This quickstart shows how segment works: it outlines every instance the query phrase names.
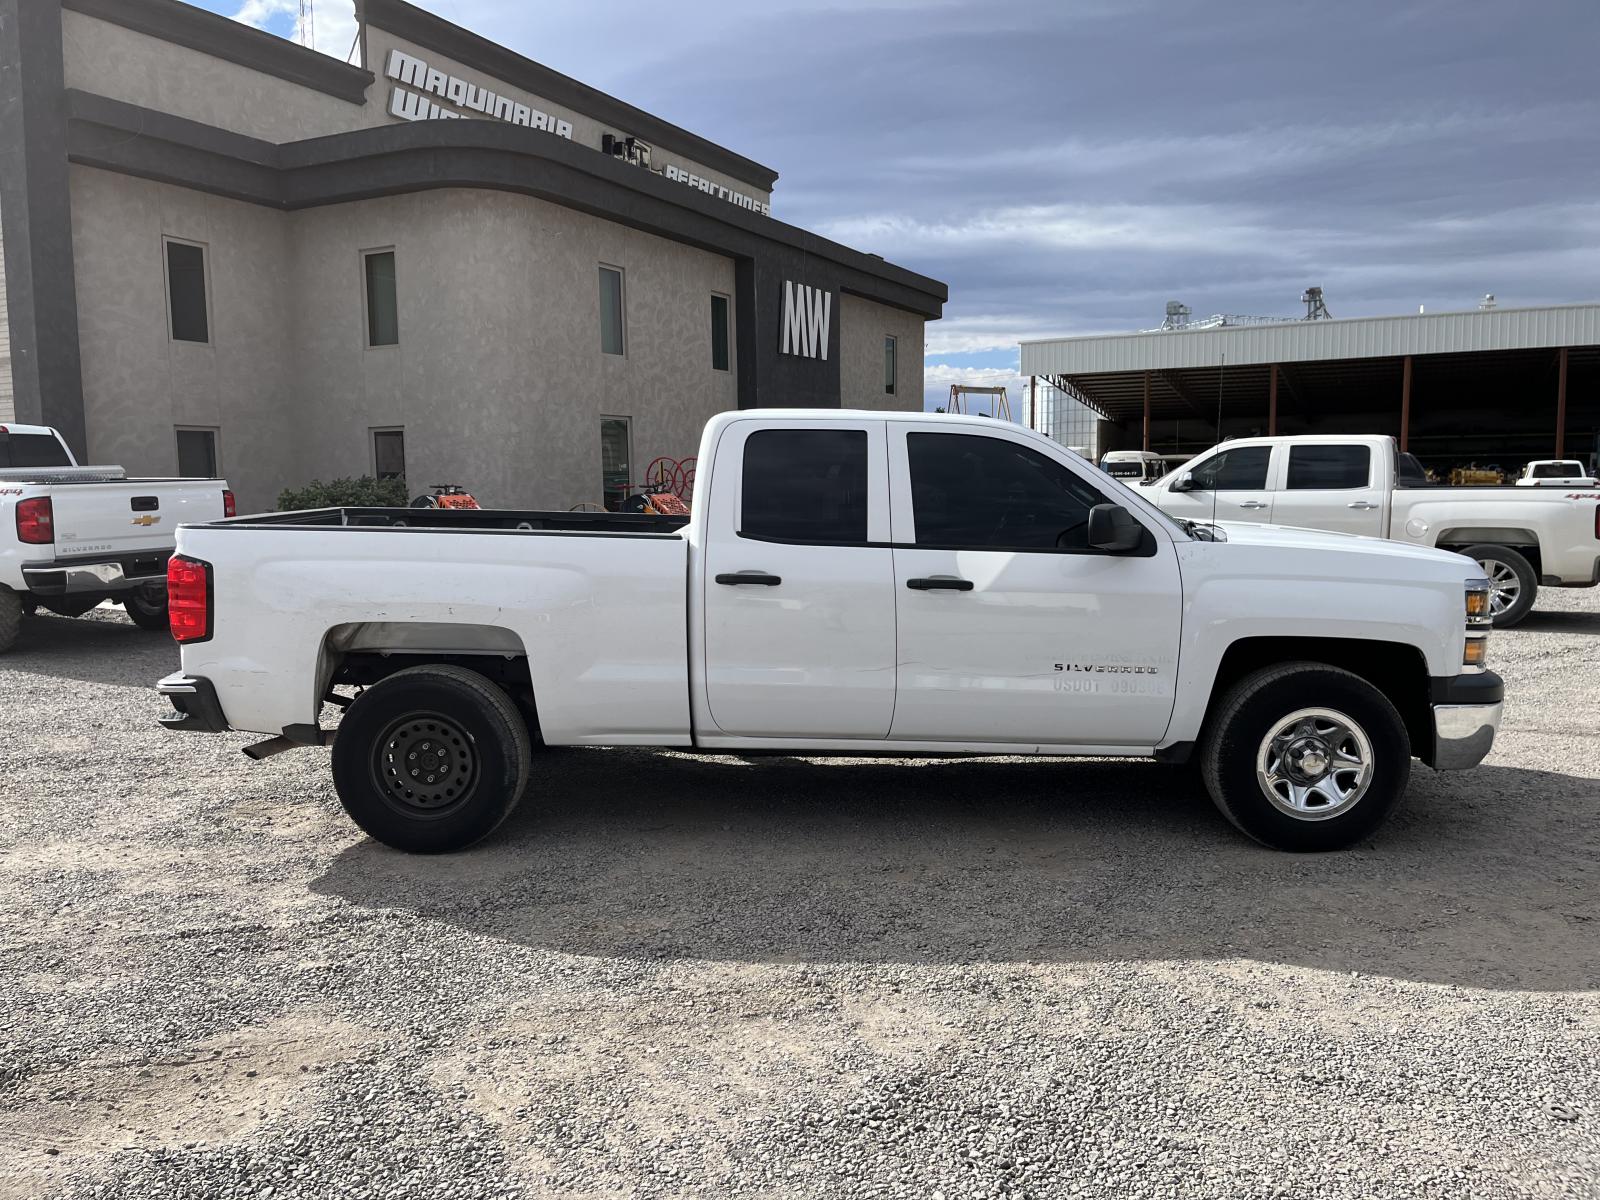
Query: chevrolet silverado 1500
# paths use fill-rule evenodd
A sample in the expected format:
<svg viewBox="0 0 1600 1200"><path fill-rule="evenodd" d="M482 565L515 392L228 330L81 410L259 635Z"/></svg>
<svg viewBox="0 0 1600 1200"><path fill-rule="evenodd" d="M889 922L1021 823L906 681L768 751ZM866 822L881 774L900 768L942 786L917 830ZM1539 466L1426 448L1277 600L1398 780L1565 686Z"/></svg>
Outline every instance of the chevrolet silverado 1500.
<svg viewBox="0 0 1600 1200"><path fill-rule="evenodd" d="M1591 488L1530 490L1511 487L1441 487L1429 485L1419 464L1388 436L1313 435L1237 439L1222 444L1151 485L1144 493L1168 514L1181 518L1268 523L1385 538L1411 545L1447 548L1477 560L1492 584L1491 607L1496 628L1518 624L1532 607L1539 586L1590 587L1600 583L1600 494Z"/></svg>
<svg viewBox="0 0 1600 1200"><path fill-rule="evenodd" d="M60 434L46 426L0 425L0 653L12 647L19 634L22 616L40 607L64 616L79 616L108 598L121 603L132 620L142 628L167 632L165 573L178 523L233 515L233 499L223 479L128 478L120 467L78 466Z"/></svg>
<svg viewBox="0 0 1600 1200"><path fill-rule="evenodd" d="M349 815L373 837L412 852L461 849L492 831L535 783L530 756L537 744L690 747L712 752L929 753L1197 757L1214 802L1242 831L1272 846L1302 851L1343 846L1376 830L1405 790L1413 756L1441 771L1475 766L1489 750L1500 718L1502 682L1485 668L1489 589L1473 561L1453 553L1333 534L1179 522L1054 442L1011 424L963 417L841 411L763 410L721 414L706 426L692 516L336 508L183 527L169 571L169 604L183 670L161 681L172 728L273 734L246 753L331 743L334 786ZM321 722L327 704L345 709L336 730Z"/></svg>

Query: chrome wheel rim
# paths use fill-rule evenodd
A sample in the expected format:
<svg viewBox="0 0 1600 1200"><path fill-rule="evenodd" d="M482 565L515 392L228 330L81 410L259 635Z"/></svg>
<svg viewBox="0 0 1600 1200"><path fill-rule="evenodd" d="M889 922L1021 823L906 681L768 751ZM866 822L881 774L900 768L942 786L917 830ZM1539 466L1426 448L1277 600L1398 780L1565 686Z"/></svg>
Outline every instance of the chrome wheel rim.
<svg viewBox="0 0 1600 1200"><path fill-rule="evenodd" d="M371 768L375 784L388 806L410 816L436 817L455 809L471 792L479 773L479 756L471 736L454 721L436 712L413 712L391 723L375 744Z"/></svg>
<svg viewBox="0 0 1600 1200"><path fill-rule="evenodd" d="M1478 564L1483 568L1490 583L1490 603L1491 617L1500 616L1517 602L1521 591L1521 583L1516 573L1507 563L1493 559L1480 559Z"/></svg>
<svg viewBox="0 0 1600 1200"><path fill-rule="evenodd" d="M1278 811L1301 821L1325 821L1348 811L1358 803L1371 785L1375 765L1372 745L1364 730L1350 717L1333 709L1309 708L1293 712L1275 724L1262 739L1257 758L1257 777L1264 795Z"/></svg>

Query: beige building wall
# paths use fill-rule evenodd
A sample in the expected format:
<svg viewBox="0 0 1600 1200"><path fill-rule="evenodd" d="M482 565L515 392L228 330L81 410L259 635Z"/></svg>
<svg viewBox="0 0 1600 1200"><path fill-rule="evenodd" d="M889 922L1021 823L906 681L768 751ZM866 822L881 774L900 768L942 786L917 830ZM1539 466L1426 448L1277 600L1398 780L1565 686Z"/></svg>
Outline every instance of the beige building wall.
<svg viewBox="0 0 1600 1200"><path fill-rule="evenodd" d="M298 394L306 409L305 478L365 473L371 469L370 429L404 427L408 482L414 493L436 482L462 483L489 507L564 508L601 498L600 416L630 417L634 480L654 456L686 457L696 453L701 426L714 413L737 406L736 372L711 369L710 296L734 293L733 261L528 197L477 190L441 190L322 208L294 214L293 257ZM393 247L396 257L399 345L367 349L361 251ZM599 268L602 263L624 270L625 356L604 355L600 345Z"/></svg>
<svg viewBox="0 0 1600 1200"><path fill-rule="evenodd" d="M217 428L220 469L233 485L243 509L271 508L282 482L298 473L302 443L293 406L295 358L289 339L289 315L292 309L286 215L269 209L87 167L72 166L70 181L83 386L89 462L122 464L133 474L173 474L177 468L176 427ZM165 238L197 242L207 247L210 345L173 341L168 331Z"/></svg>
<svg viewBox="0 0 1600 1200"><path fill-rule="evenodd" d="M377 76L377 82L369 92L369 103L366 110L370 124L386 124L399 119L389 115L390 96L396 83L385 75L390 50L396 48L446 73L481 86L488 86L495 92L572 124L572 140L598 151L604 133L641 136L637 131L606 125L582 113L526 91L499 82L432 49L402 39L376 26L369 26L367 38L367 68ZM643 139L652 147L651 170L659 172L670 164L770 204L771 192L701 165ZM443 109L463 112L470 120L473 110L460 109L434 93L419 93ZM405 91L418 91L408 86Z"/></svg>
<svg viewBox="0 0 1600 1200"><path fill-rule="evenodd" d="M839 296L841 404L844 408L916 411L923 409L923 352L924 320L918 315L843 293ZM886 392L885 337L896 337L896 379L894 395Z"/></svg>
<svg viewBox="0 0 1600 1200"><path fill-rule="evenodd" d="M0 234L0 422L15 421L14 391L11 358L6 279L5 272L3 234Z"/></svg>
<svg viewBox="0 0 1600 1200"><path fill-rule="evenodd" d="M336 133L380 123L388 118L373 118L375 87L364 107L304 86L68 9L62 10L64 79L66 86L277 143Z"/></svg>

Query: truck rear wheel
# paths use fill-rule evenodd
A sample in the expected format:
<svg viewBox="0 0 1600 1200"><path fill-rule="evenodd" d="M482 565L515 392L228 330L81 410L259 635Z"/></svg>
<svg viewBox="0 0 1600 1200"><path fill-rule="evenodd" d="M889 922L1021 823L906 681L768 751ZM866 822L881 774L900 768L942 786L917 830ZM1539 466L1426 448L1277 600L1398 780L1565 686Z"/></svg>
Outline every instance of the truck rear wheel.
<svg viewBox="0 0 1600 1200"><path fill-rule="evenodd" d="M1220 811L1241 831L1271 848L1301 852L1340 849L1368 837L1383 823L1404 793L1410 772L1411 748L1404 721L1386 696L1362 678L1341 669L1317 663L1299 662L1264 668L1238 682L1221 701L1204 741L1201 762L1204 783Z"/></svg>
<svg viewBox="0 0 1600 1200"><path fill-rule="evenodd" d="M132 622L141 629L152 632L170 633L169 618L165 585L161 584L160 588L141 588L127 594L122 601L124 609Z"/></svg>
<svg viewBox="0 0 1600 1200"><path fill-rule="evenodd" d="M1508 628L1519 623L1532 608L1538 591L1538 577L1528 559L1515 549L1501 545L1482 544L1463 549L1460 553L1478 562L1491 584L1490 606L1493 628Z"/></svg>
<svg viewBox="0 0 1600 1200"><path fill-rule="evenodd" d="M23 610L22 598L15 591L0 585L0 653L10 650L18 638Z"/></svg>
<svg viewBox="0 0 1600 1200"><path fill-rule="evenodd" d="M332 768L335 787L346 813L369 835L391 847L413 853L442 853L465 849L490 834L511 813L525 791L532 764L529 731L509 696L484 677L463 668L439 665L410 668L389 676L361 694L345 713L332 745Z"/></svg>

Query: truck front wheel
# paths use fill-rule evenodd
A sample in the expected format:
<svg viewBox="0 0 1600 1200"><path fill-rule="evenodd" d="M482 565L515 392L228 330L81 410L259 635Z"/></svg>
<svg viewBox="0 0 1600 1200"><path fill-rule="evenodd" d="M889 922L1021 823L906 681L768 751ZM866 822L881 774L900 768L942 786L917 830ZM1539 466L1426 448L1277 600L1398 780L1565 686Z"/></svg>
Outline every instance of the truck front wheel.
<svg viewBox="0 0 1600 1200"><path fill-rule="evenodd" d="M369 835L391 847L413 853L442 853L465 849L488 835L506 819L524 794L532 765L529 730L508 695L484 677L463 668L439 665L410 668L389 676L361 694L345 713L332 745L332 768L335 787L346 813Z"/></svg>
<svg viewBox="0 0 1600 1200"><path fill-rule="evenodd" d="M1481 544L1463 549L1460 553L1478 562L1491 584L1490 603L1493 628L1507 628L1518 624L1533 606L1538 591L1538 577L1532 565L1524 555L1508 546Z"/></svg>
<svg viewBox="0 0 1600 1200"><path fill-rule="evenodd" d="M1223 698L1207 731L1200 762L1208 791L1221 812L1243 832L1266 845L1287 851L1322 851L1344 848L1373 834L1404 794L1410 771L1411 749L1404 721L1389 700L1366 680L1341 669L1309 661L1263 668L1240 680Z"/></svg>

